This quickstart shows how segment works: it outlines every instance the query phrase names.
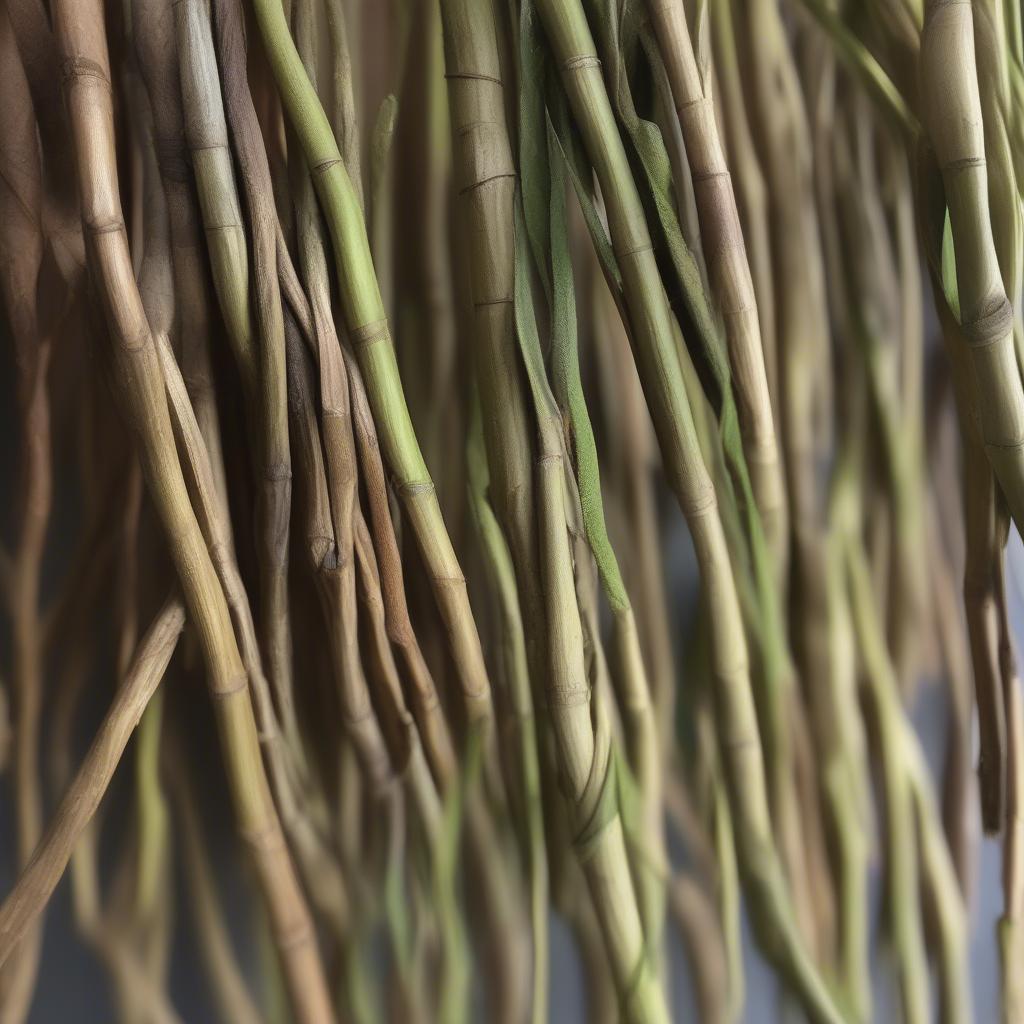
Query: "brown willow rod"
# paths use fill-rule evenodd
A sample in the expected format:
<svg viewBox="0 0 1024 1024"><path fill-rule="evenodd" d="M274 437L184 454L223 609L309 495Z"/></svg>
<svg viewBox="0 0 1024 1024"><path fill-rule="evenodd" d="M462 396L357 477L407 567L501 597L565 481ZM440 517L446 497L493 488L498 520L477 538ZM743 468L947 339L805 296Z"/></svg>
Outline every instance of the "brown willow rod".
<svg viewBox="0 0 1024 1024"><path fill-rule="evenodd" d="M222 86L207 6L195 0L175 0L186 138L191 153L215 286L242 379L250 427L258 432L255 461L257 480L257 547L261 589L259 606L261 641L284 732L292 747L300 747L294 708L287 574L291 476L284 360L284 331L276 269L276 216L266 156L245 77L246 59L238 9L223 3L217 7ZM247 202L251 229L253 280L249 276L249 235L243 220L231 155L235 153ZM254 297L258 323L253 327L249 298ZM224 104L231 119L231 149Z"/></svg>
<svg viewBox="0 0 1024 1024"><path fill-rule="evenodd" d="M371 256L361 211L329 125L292 40L279 0L256 0L253 6L284 106L305 154L332 238L338 283L349 338L358 359L388 463L396 478L398 491L430 573L435 596L448 632L469 721L493 721L490 691L479 638L468 599L465 580L443 522L436 494L412 427Z"/></svg>
<svg viewBox="0 0 1024 1024"><path fill-rule="evenodd" d="M260 661L249 605L234 558L234 545L223 488L223 464L216 466L213 455L221 450L215 405L205 433L198 417L213 395L206 338L193 339L191 356L182 344L180 371L170 350L170 340L183 331L201 326L186 315L175 291L179 271L187 272L182 280L186 287L198 287L199 292L186 291L183 301L206 300L201 268L195 265L196 252L175 260L174 224L198 245L194 220L186 185L176 178L176 185L168 191L166 170L162 173L163 189L153 167L147 164L144 243L145 249L139 277L140 297L161 358L173 426L183 455L190 493L216 571L230 607L253 694L256 718L272 778L275 796L289 833L304 853L310 849L310 836L298 823L292 781L294 765L288 763L268 686ZM177 74L171 74L169 83L154 74L152 93L158 101L164 98L159 86L177 85ZM205 367L206 378L189 386L187 372ZM164 39L154 32L149 47L168 42L174 52L174 35ZM178 160L183 160L183 139L177 138ZM146 152L160 146L158 137ZM189 400L198 397L199 406Z"/></svg>
<svg viewBox="0 0 1024 1024"><path fill-rule="evenodd" d="M4 963L36 916L40 913L63 874L79 836L91 820L107 788L131 734L162 678L184 626L185 614L181 600L172 597L166 602L140 643L133 662L80 767L38 845L0 909L0 964Z"/></svg>
<svg viewBox="0 0 1024 1024"><path fill-rule="evenodd" d="M712 96L710 67L698 66L683 5L669 0L648 0L651 18L665 65L690 167L700 227L702 247L713 292L725 322L726 336L738 402L743 445L754 493L779 578L784 578L788 543L784 483L774 426L757 305L732 181L719 135ZM697 32L707 32L708 8L703 6Z"/></svg>
<svg viewBox="0 0 1024 1024"><path fill-rule="evenodd" d="M101 4L95 0L74 4L62 0L53 6L55 28L63 62L64 87L71 125L89 265L110 335L107 348L114 372L114 383L138 443L140 459L155 504L168 536L170 550L204 654L239 828L255 860L296 1015L301 1021L330 1021L333 1017L307 906L294 873L264 771L246 675L233 634L228 609L188 497L175 449L158 356L131 271L117 181L109 62Z"/></svg>
<svg viewBox="0 0 1024 1024"><path fill-rule="evenodd" d="M268 159L248 83L243 11L239 0L217 0L212 5L215 41L227 120L247 206L253 274L251 289L255 303L259 345L262 477L257 503L257 527L261 590L259 604L262 641L267 669L281 699L288 700L292 694L288 585L288 563L291 486L284 323L277 271L276 235L278 223ZM281 712L290 729L289 711Z"/></svg>
<svg viewBox="0 0 1024 1024"><path fill-rule="evenodd" d="M134 749L134 800L137 817L135 863L130 906L117 913L126 940L130 937L146 970L156 985L165 983L169 950L169 903L170 868L168 834L169 817L159 775L159 757L163 720L163 690L151 699L139 722ZM137 280L144 311L155 336L163 338L172 330L174 314L174 289L168 214L151 138L152 123L147 97L130 56L123 77L133 144L138 153L140 193L138 239L142 255L137 264ZM120 621L117 664L119 682L125 678L139 634L139 533L143 487L141 470L134 460L130 469L128 498L123 507L123 524L119 532L117 612ZM138 1006L127 1006L126 1016L140 1013ZM133 998L127 991L120 997L130 1002Z"/></svg>
<svg viewBox="0 0 1024 1024"><path fill-rule="evenodd" d="M179 358L191 402L204 439L216 483L216 493L226 502L227 492L221 434L211 363L211 296L195 186L186 146L174 18L163 0L132 0L132 30L139 73L145 82L153 118L153 141L168 210L175 293L175 323L171 342Z"/></svg>
<svg viewBox="0 0 1024 1024"><path fill-rule="evenodd" d="M156 337L176 441L182 454L187 485L221 586L225 593L252 693L255 717L278 812L290 840L293 844L308 890L322 914L338 928L343 928L348 915L348 896L343 878L323 835L325 814L322 798L301 765L296 765L279 729L268 682L264 676L250 604L233 553L230 525L223 515L200 429L187 395L181 372L164 337Z"/></svg>
<svg viewBox="0 0 1024 1024"><path fill-rule="evenodd" d="M10 678L13 719L13 779L18 864L24 868L41 833L43 809L39 763L40 718L42 710L45 635L40 613L41 570L52 501L51 430L48 382L51 340L42 334L37 299L44 244L42 218L42 175L32 100L7 11L0 12L0 84L5 100L0 118L0 294L7 312L16 369L16 397L20 430L16 519L17 549L12 561L7 595L11 618L12 669ZM41 927L35 928L13 962L0 975L0 997L6 1019L15 1022L27 1016L35 984L42 941Z"/></svg>
<svg viewBox="0 0 1024 1024"><path fill-rule="evenodd" d="M701 454L675 344L670 313L644 212L603 79L590 30L581 3L543 0L538 5L570 103L598 177L607 208L611 239L622 273L635 359L658 436L668 479L691 529L711 618L716 716L737 829L737 848L742 859L753 919L777 965L814 1020L838 1020L838 1013L796 930L790 900L772 833L762 752L750 681L746 641L736 588L713 484Z"/></svg>
<svg viewBox="0 0 1024 1024"><path fill-rule="evenodd" d="M352 509L349 505L348 551L340 550L332 521L332 512L320 435L312 399L312 372L307 364L308 356L297 338L288 337L289 400L297 465L297 486L305 512L306 553L319 596L329 648L330 661L345 729L357 754L370 791L381 798L392 777L391 755L385 740L385 728L372 702L359 651L355 581L355 562L352 545ZM290 335L299 333L286 327Z"/></svg>
<svg viewBox="0 0 1024 1024"><path fill-rule="evenodd" d="M413 629L406 600L403 568L389 501L387 480L371 411L359 367L349 353L338 348L343 360L339 366L329 339L338 340L329 316L330 306L325 303L317 319L289 260L282 258L279 263L283 292L287 295L289 308L316 363L320 374L319 400L322 421L351 405L352 428L358 450L362 481L369 508L369 523L378 570L387 632L392 643L398 649L410 691L409 696L423 745L438 785L445 789L457 770L454 747L435 684ZM318 302L326 303L327 270L320 232L308 232L305 254L310 291ZM342 395L336 388L341 381L347 383L348 395ZM361 532L362 512L357 509L356 532Z"/></svg>

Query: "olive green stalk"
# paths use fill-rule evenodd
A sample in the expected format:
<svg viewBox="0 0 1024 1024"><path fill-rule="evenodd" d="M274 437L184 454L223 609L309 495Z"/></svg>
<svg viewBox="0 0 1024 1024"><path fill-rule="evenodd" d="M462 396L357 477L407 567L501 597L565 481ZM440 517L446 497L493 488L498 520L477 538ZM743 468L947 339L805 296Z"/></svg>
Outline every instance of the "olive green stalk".
<svg viewBox="0 0 1024 1024"><path fill-rule="evenodd" d="M536 471L542 581L548 627L549 674L545 682L548 710L556 742L558 762L569 807L574 849L584 873L605 942L606 951L625 1017L631 1022L668 1021L667 1009L644 938L626 851L610 725L598 685L587 671L581 610L577 596L567 510L571 508L560 413L548 383L529 290L528 267L520 213L517 217L515 292L516 324L536 414L539 450Z"/></svg>
<svg viewBox="0 0 1024 1024"><path fill-rule="evenodd" d="M775 433L757 305L736 199L716 121L709 62L698 63L682 3L671 0L648 0L651 18L668 76L690 167L701 233L702 248L713 293L723 318L737 396L745 454L754 494L779 576L785 575L788 540L784 484ZM708 32L708 9L706 4L700 9L699 38Z"/></svg>
<svg viewBox="0 0 1024 1024"><path fill-rule="evenodd" d="M548 910L548 878L540 784L540 765L524 627L520 609L515 570L507 542L488 499L488 475L479 401L475 400L471 409L469 438L467 444L467 476L471 508L484 552L485 564L499 611L500 672L506 688L509 711L504 717L517 742L518 785L510 787L518 802L513 804L521 818L519 826L530 891L530 918L533 949L532 966L531 1021L546 1021L549 977Z"/></svg>
<svg viewBox="0 0 1024 1024"><path fill-rule="evenodd" d="M635 778L638 809L631 816L634 873L647 945L657 961L660 957L665 909L665 880L669 864L665 846L662 777L664 763L648 678L633 608L606 525L597 448L582 384L577 336L577 322L567 224L565 176L555 133L549 128L548 144L551 259L540 271L547 279L551 302L552 337L551 372L554 393L567 427L572 448L575 492L572 498L612 616L613 679L629 763ZM602 642L595 620L588 639L599 656ZM577 557L577 580L584 575L589 559ZM524 175L524 188L535 188L534 182ZM597 618L596 598L586 602L593 606L592 617Z"/></svg>
<svg viewBox="0 0 1024 1024"><path fill-rule="evenodd" d="M443 522L437 498L412 427L371 257L364 220L328 122L293 43L279 0L255 0L256 15L283 102L310 167L332 239L339 291L349 340L355 350L364 377L378 430L406 512L420 545L441 614L446 623L469 721L493 719L486 669L461 570Z"/></svg>
<svg viewBox="0 0 1024 1024"><path fill-rule="evenodd" d="M862 651L866 679L876 715L886 793L891 924L901 978L904 1020L930 1020L928 1008L928 977L917 888L919 869L935 920L941 1019L951 1024L971 1021L970 988L965 963L967 936L964 906L931 791L929 773L916 737L902 713L898 699L898 683L871 600L868 563L854 540L848 548L848 567L854 619ZM894 822L893 814L907 815L905 823Z"/></svg>
<svg viewBox="0 0 1024 1024"><path fill-rule="evenodd" d="M548 33L570 103L597 174L607 207L611 239L622 273L636 362L660 443L666 473L691 529L711 616L716 715L737 829L737 847L741 855L754 920L774 960L803 1002L810 1015L817 1020L838 1020L838 1013L801 944L794 925L790 903L772 836L760 740L750 683L745 638L737 594L712 482L702 458L676 352L670 313L640 199L605 88L586 17L578 0L543 0L537 6Z"/></svg>
<svg viewBox="0 0 1024 1024"><path fill-rule="evenodd" d="M984 128L975 54L975 36L971 6L946 0L928 0L921 50L922 93L926 103L925 122L943 179L956 260L956 281L959 297L961 333L968 346L974 379L972 406L979 419L985 450L1016 522L1024 524L1024 388L1017 363L1013 334L1013 307L1004 283L993 235Z"/></svg>
<svg viewBox="0 0 1024 1024"><path fill-rule="evenodd" d="M780 415L778 341L777 334L767 187L756 149L750 121L750 114L744 95L733 18L732 2L709 4L715 73L717 109L724 123L729 165L732 171L734 192L740 217L756 301L766 377L776 422Z"/></svg>
<svg viewBox="0 0 1024 1024"><path fill-rule="evenodd" d="M174 445L158 357L131 271L115 169L112 97L102 7L98 2L71 4L63 1L54 7L54 21L65 70L65 95L72 127L82 215L90 268L111 336L107 347L122 408L135 432L144 472L169 540L169 545L206 661L239 828L255 858L297 1017L305 1021L330 1021L332 1016L309 914L290 861L263 768L247 679L234 637L226 603L189 500Z"/></svg>

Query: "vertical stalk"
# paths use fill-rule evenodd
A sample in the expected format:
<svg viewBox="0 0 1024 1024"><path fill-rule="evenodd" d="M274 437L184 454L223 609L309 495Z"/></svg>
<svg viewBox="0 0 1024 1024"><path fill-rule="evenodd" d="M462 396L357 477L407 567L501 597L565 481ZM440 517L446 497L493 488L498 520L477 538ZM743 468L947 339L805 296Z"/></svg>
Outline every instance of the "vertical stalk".
<svg viewBox="0 0 1024 1024"><path fill-rule="evenodd" d="M312 923L283 839L264 771L247 680L231 626L228 609L189 501L174 445L158 358L131 271L115 167L112 96L102 6L97 0L74 4L62 0L54 6L55 29L63 61L65 95L72 127L82 215L89 265L111 336L108 350L123 411L136 435L145 476L168 537L170 549L206 661L239 829L254 857L298 1020L306 1022L330 1021L333 1016L319 960Z"/></svg>
<svg viewBox="0 0 1024 1024"><path fill-rule="evenodd" d="M488 679L463 575L443 521L436 495L412 426L371 256L362 213L329 124L292 41L280 0L255 0L256 15L282 99L308 163L332 238L339 291L349 337L361 368L388 462L396 478L399 493L429 570L436 599L449 634L468 719L472 722L493 720Z"/></svg>
<svg viewBox="0 0 1024 1024"><path fill-rule="evenodd" d="M760 740L750 683L746 643L737 593L713 485L700 450L675 346L668 303L662 285L644 212L602 78L600 64L582 6L577 0L542 0L536 5L547 31L569 101L598 178L607 209L611 239L622 274L635 358L659 440L666 473L691 530L711 615L716 714L738 833L737 838L755 923L774 959L815 1020L836 1020L839 1016L797 933L772 834Z"/></svg>

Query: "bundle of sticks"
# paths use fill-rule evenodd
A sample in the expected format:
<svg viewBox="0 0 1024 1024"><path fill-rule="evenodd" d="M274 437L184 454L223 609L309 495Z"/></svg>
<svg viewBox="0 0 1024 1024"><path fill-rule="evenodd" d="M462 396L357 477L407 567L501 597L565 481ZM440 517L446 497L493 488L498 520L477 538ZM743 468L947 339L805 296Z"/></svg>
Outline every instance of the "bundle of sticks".
<svg viewBox="0 0 1024 1024"><path fill-rule="evenodd" d="M748 930L781 987L779 1010L817 1022L972 1020L969 933L979 831L1002 838L1002 917L983 947L1001 966L1002 1021L1024 1021L1024 720L1011 625L1012 553L1024 515L1024 321L1021 317L1024 163L1024 34L1017 0L6 0L0 10L0 284L6 321L2 348L13 455L5 472L0 757L10 798L3 854L16 866L0 903L0 1021L28 1020L38 983L61 969L42 955L47 903L64 877L78 934L107 975L119 1020L182 1020L169 960L184 935L224 1021L547 1021L562 972L551 929L566 928L583 969L586 1020L656 1024L687 1015L675 978L687 972L697 1020L743 1020ZM250 902L244 918L268 955L243 956L223 880L237 873ZM925 703L942 723L938 742L916 728Z"/></svg>

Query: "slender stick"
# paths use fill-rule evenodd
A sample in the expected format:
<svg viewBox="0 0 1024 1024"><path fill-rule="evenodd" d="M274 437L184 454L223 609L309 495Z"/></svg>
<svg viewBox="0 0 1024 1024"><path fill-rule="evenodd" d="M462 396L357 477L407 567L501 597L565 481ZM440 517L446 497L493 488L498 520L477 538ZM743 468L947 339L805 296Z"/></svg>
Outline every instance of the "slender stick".
<svg viewBox="0 0 1024 1024"><path fill-rule="evenodd" d="M172 598L166 602L140 643L133 663L80 768L28 863L0 908L0 964L4 963L33 920L43 908L64 872L78 838L92 818L108 786L130 736L161 680L184 626L185 614L180 599Z"/></svg>
<svg viewBox="0 0 1024 1024"><path fill-rule="evenodd" d="M960 304L960 330L968 348L973 373L972 406L979 419L984 449L1009 504L1015 523L1024 524L1024 386L1018 369L1013 334L1013 307L1002 278L989 209L989 187L971 5L947 0L927 0L921 52L922 92L927 101L925 123L943 178L955 251L957 284Z"/></svg>
<svg viewBox="0 0 1024 1024"><path fill-rule="evenodd" d="M448 630L469 721L491 721L493 716L487 676L479 640L469 604L465 581L443 521L436 495L411 424L368 243L365 224L331 129L290 35L280 0L255 0L256 15L282 99L310 167L332 239L339 290L350 341L359 361L387 460L396 477L400 496L429 570L437 602Z"/></svg>
<svg viewBox="0 0 1024 1024"><path fill-rule="evenodd" d="M644 212L601 74L600 65L582 6L577 0L561 3L543 0L537 6L548 33L568 97L598 177L607 208L611 239L621 268L636 362L655 425L668 478L691 529L711 614L716 716L734 809L738 849L743 862L755 923L808 1012L817 1020L838 1020L837 1012L794 927L790 903L772 835L761 746L750 684L746 643L735 584L714 489L700 450L675 347L669 307L662 285Z"/></svg>
<svg viewBox="0 0 1024 1024"><path fill-rule="evenodd" d="M317 953L311 921L285 845L264 772L246 675L231 627L228 609L191 506L174 446L158 357L131 273L115 167L109 61L101 5L97 0L74 4L63 0L54 7L55 27L64 65L66 99L73 131L82 215L90 268L111 335L108 351L122 408L137 436L144 473L170 542L170 548L207 665L239 827L254 856L297 1015L304 1021L329 1021L333 1017Z"/></svg>
<svg viewBox="0 0 1024 1024"><path fill-rule="evenodd" d="M788 543L784 484L775 433L757 305L732 182L716 123L709 68L698 66L683 5L667 0L649 0L651 18L664 60L692 174L704 254L713 291L724 319L731 363L737 394L744 449L753 489L779 576L784 576ZM707 25L700 23L696 30L706 33ZM708 7L702 8L702 18L707 21Z"/></svg>

